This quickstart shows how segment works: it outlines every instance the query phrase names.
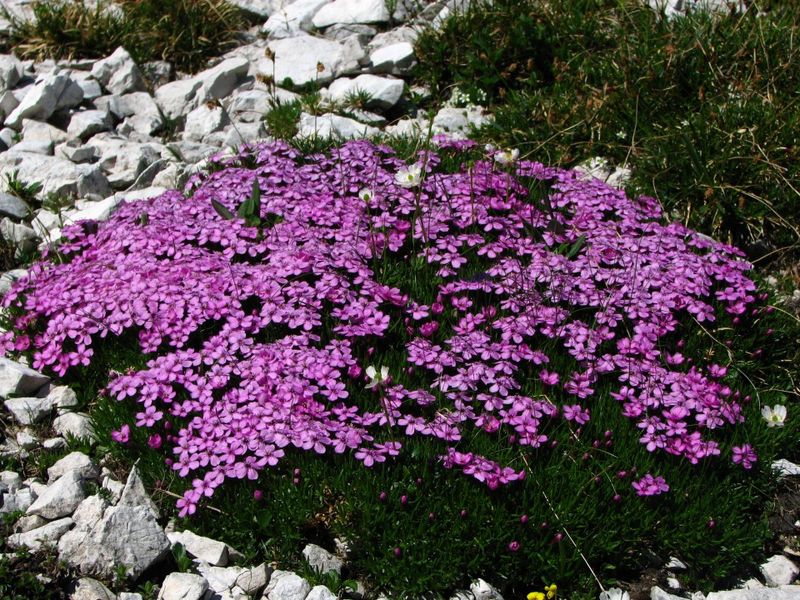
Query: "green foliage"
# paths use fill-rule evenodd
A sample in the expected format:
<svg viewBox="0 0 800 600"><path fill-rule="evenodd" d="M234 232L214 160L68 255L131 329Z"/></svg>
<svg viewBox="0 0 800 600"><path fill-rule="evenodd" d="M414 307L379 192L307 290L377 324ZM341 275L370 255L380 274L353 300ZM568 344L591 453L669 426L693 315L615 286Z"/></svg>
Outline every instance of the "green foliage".
<svg viewBox="0 0 800 600"><path fill-rule="evenodd" d="M112 53L118 46L124 46L138 63L154 60L170 60L179 70L195 71L204 67L208 58L219 54L233 46L237 33L246 28L246 21L240 10L224 0L123 0L113 3L119 10L109 8L109 2L72 2L64 0L39 0L32 5L35 17L32 21L25 21L10 15L12 30L6 49L28 58L100 58Z"/></svg>
<svg viewBox="0 0 800 600"><path fill-rule="evenodd" d="M632 189L658 198L670 216L718 238L742 246L754 258L797 252L800 240L800 193L794 182L800 180L797 134L800 124L800 72L790 66L800 61L800 46L791 42L800 25L798 2L758 3L743 15L710 17L701 10L685 18L663 19L636 0L499 1L477 4L464 16L448 20L439 31L425 31L417 43L418 77L430 83L439 100L447 98L454 85L473 101L485 93L497 118L478 133L480 141L519 148L527 158L569 166L599 155L633 168Z"/></svg>
<svg viewBox="0 0 800 600"><path fill-rule="evenodd" d="M288 140L294 137L298 132L297 124L303 109L300 101L296 101L283 103L276 99L271 105L270 110L265 114L264 119L267 130L270 135L275 138Z"/></svg>
<svg viewBox="0 0 800 600"><path fill-rule="evenodd" d="M38 203L38 195L42 189L42 184L37 182L24 182L19 177L19 170L4 174L5 186L9 193L16 196L22 200L31 203Z"/></svg>
<svg viewBox="0 0 800 600"><path fill-rule="evenodd" d="M172 554L179 572L186 573L190 572L193 564L191 558L182 544L178 543L172 546Z"/></svg>

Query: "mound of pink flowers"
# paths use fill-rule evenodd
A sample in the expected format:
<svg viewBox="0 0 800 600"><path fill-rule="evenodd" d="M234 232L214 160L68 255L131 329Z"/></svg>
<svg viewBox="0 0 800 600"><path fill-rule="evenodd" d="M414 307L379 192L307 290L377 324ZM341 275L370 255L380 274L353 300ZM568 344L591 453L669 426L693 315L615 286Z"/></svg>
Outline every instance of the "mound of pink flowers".
<svg viewBox="0 0 800 600"><path fill-rule="evenodd" d="M276 465L289 446L321 454L350 452L368 467L400 452L409 435L440 439L442 462L494 487L525 477L523 470L465 450L464 442L479 430L525 448L547 443L545 423L554 418L588 422L598 380L611 381L620 410L640 428L642 445L696 462L721 452L713 430L743 420L736 396L723 382L725 368L686 360L677 341L686 323L713 321L718 310L741 315L754 300L754 286L738 251L676 224L663 225L658 204L646 196L633 200L599 181L536 163L481 160L451 175L440 171L437 152L420 152L416 165L406 165L388 148L361 141L349 143L324 155L303 156L282 142L251 148L257 166L244 169L235 158L217 160L222 170L190 181L186 196L174 190L150 200L124 204L107 223L66 227L60 260L40 262L5 299L5 306L18 308L14 332L3 336L6 350L33 351L33 367L62 374L75 365L90 365L100 339L133 331L150 359L143 370L114 375L106 391L112 397L141 405L135 421L114 435L123 442L132 426L152 428L151 446L164 445L178 474L192 482L179 504L185 515L228 478L257 478L260 470ZM251 194L256 176L261 193L261 226L225 217L211 204L213 199L234 213ZM388 272L427 268L436 284L424 301L402 279L387 285ZM668 489L664 481L650 477L639 483L643 496ZM404 364L381 370L379 360L390 348ZM530 198L529 188L546 186L545 198ZM550 364L573 364L565 373Z"/></svg>

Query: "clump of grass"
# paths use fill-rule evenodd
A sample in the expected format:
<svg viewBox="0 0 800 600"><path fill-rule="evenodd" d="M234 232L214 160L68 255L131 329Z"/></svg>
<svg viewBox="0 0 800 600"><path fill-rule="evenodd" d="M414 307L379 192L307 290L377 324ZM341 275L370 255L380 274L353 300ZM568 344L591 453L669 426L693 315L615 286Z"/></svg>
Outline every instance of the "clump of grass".
<svg viewBox="0 0 800 600"><path fill-rule="evenodd" d="M203 68L210 57L218 55L234 45L238 33L246 28L247 22L242 12L225 0L121 0L114 3L114 10L106 2L88 3L59 0L39 0L32 5L35 19L27 21L11 16L12 29L6 49L28 58L99 58L109 55L119 46L124 46L138 63L154 60L169 60L180 70L193 72Z"/></svg>
<svg viewBox="0 0 800 600"><path fill-rule="evenodd" d="M482 141L520 148L523 155L550 163L573 165L598 154L634 168L631 189L657 197L672 218L743 248L754 258L797 255L800 239L799 167L796 132L800 126L800 108L797 97L800 75L792 66L800 60L800 48L795 41L800 21L798 2L755 2L745 14L710 16L702 11L667 21L638 1L584 0L551 1L531 0L500 0L490 3L474 3L470 11L447 21L439 31L424 31L417 44L419 78L430 83L441 101L447 98L453 85L473 100L485 92L497 119L478 134Z"/></svg>

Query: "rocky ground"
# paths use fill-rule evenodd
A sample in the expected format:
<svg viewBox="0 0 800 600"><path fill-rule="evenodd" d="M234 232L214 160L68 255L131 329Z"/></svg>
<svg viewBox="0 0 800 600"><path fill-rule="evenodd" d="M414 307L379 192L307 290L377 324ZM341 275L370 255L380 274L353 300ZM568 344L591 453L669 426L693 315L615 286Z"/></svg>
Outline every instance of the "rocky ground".
<svg viewBox="0 0 800 600"><path fill-rule="evenodd" d="M106 218L120 202L146 198L181 184L215 152L268 136L263 116L277 104L300 98L286 87L312 86L320 92L314 111L300 113L297 135L348 138L380 133L465 135L470 126L491 118L482 107L444 107L432 117L415 114L414 102L427 92L409 79L414 60L413 43L422 27L438 25L447 14L464 6L466 0L430 1L398 0L390 13L384 0L238 0L234 3L264 19L263 25L243 34L243 44L192 76L176 73L167 61L137 65L122 47L104 60L22 62L12 55L0 56L0 175L10 193L0 193L0 235L14 247L17 260L60 238L61 227L73 221ZM323 600L337 597L324 586L313 587L298 575L263 565L240 566L241 554L220 542L176 530L162 518L133 468L124 483L85 455L74 451L49 468L46 482L10 471L0 472L1 514L21 513L6 544L9 560L20 561L14 550L52 548L77 578L68 583L70 599L85 600L100 598L141 599L137 593L113 593L106 587L124 570L129 581L158 573L160 600L263 598L269 600ZM39 449L65 448L67 436L92 438L89 416L74 412L75 393L18 363L3 359L0 363L0 391L5 407L0 455L23 457ZM708 594L707 600L800 599L798 557L789 547L761 566L762 581L750 580L739 589ZM666 600L681 594L680 577L685 566L675 559L638 587L638 594ZM303 551L310 565L323 571L341 569L346 558L310 545ZM478 600L501 597L487 582L480 580L456 597ZM180 542L192 559L194 573L179 572L169 549ZM620 185L625 180L624 170L610 171L597 161L585 169ZM25 271L15 268L0 276L1 294ZM31 10L26 0L6 0L4 4L19 15ZM800 467L785 462L777 465L787 478L797 479ZM668 13L685 9L681 1L669 3ZM34 183L40 186L35 195L22 193Z"/></svg>

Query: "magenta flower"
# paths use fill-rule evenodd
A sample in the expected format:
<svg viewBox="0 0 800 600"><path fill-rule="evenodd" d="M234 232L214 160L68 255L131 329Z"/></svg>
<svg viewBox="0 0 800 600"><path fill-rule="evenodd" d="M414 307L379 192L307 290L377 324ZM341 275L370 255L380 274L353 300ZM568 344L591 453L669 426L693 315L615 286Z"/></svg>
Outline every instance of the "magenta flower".
<svg viewBox="0 0 800 600"><path fill-rule="evenodd" d="M746 470L750 470L754 464L758 459L757 455L750 444L744 444L739 447L734 446L732 449L732 462L735 464L740 464Z"/></svg>
<svg viewBox="0 0 800 600"><path fill-rule="evenodd" d="M662 476L658 476L654 477L648 473L638 480L633 482L632 486L636 491L637 495L642 496L649 496L660 495L661 493L668 492L670 488Z"/></svg>
<svg viewBox="0 0 800 600"><path fill-rule="evenodd" d="M111 436L112 440L121 444L128 444L130 437L130 426L127 424L123 424L119 430L115 430L111 432Z"/></svg>

